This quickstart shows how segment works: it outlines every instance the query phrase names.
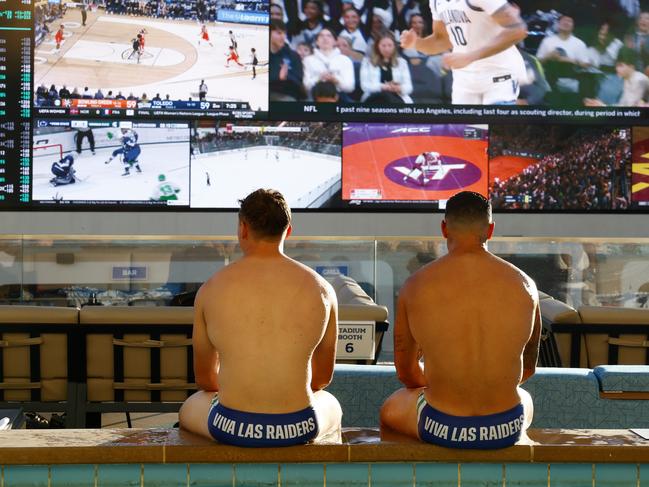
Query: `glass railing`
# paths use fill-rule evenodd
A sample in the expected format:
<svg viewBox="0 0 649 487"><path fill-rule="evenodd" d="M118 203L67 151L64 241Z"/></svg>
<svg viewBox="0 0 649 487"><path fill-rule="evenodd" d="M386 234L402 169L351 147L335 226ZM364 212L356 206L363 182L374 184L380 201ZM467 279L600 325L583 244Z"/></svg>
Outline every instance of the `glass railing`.
<svg viewBox="0 0 649 487"><path fill-rule="evenodd" d="M69 306L81 306L87 303L107 305L169 305L176 294L195 290L213 273L239 257L241 253L235 238L127 237L6 236L0 238L0 303ZM649 239L578 239L494 238L488 246L492 252L519 267L535 280L539 289L575 307L583 305L602 305L626 307L649 307ZM445 242L442 238L354 238L315 237L288 239L285 253L327 277L342 273L356 280L377 303L388 307L392 324L398 290L412 273L447 252ZM384 341L386 357L391 355L391 338Z"/></svg>

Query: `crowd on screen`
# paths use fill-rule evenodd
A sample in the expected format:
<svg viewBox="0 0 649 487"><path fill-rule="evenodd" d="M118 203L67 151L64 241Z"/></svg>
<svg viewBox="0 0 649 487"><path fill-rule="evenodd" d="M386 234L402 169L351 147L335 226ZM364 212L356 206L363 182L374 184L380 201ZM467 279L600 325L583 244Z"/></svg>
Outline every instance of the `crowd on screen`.
<svg viewBox="0 0 649 487"><path fill-rule="evenodd" d="M450 103L452 74L442 68L441 55L427 56L413 49L403 50L399 47L399 33L410 28L423 38L432 32L432 19L428 0L303 0L293 1L271 0L271 53L270 58L271 100L282 101L309 100L378 103ZM528 25L529 35L519 47L527 67L527 83L521 86L520 104L645 106L649 96L649 0L586 0L579 2L537 0L521 5L521 15Z"/></svg>
<svg viewBox="0 0 649 487"><path fill-rule="evenodd" d="M627 208L630 202L631 160L631 145L628 130L617 130L592 128L575 130L570 136L559 139L560 129L553 134L551 129L546 134L549 140L556 143L549 152L544 141L535 142L534 133L544 129L539 127L522 130L518 127L495 138L492 148L492 158L508 151L546 151L546 155L515 176L504 180L494 179L491 184L490 192L494 208L514 209L563 210L606 210ZM520 140L526 140L531 144L526 147L521 145Z"/></svg>
<svg viewBox="0 0 649 487"><path fill-rule="evenodd" d="M154 0L106 0L105 6L108 13L122 15L129 15L148 16L157 18L176 19L189 19L204 22L211 22L216 21L218 9L225 9L243 11L268 12L268 6L267 2L225 2L221 0L184 0L180 1Z"/></svg>
<svg viewBox="0 0 649 487"><path fill-rule="evenodd" d="M261 132L247 131L243 132L223 130L202 132L194 137L193 143L201 153L261 146L274 146L340 156L341 148L341 135L340 124L321 122L284 122L282 127L298 127L303 130L296 132L273 132L267 131Z"/></svg>

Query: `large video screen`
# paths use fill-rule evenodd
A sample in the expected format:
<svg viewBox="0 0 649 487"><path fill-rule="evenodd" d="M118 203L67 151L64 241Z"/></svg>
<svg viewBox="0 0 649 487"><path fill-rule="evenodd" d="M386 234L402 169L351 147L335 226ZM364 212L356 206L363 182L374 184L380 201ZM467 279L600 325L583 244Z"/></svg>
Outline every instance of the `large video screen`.
<svg viewBox="0 0 649 487"><path fill-rule="evenodd" d="M529 126L512 125L508 126L493 126L490 132L489 160L490 183L489 192L494 209L567 211L626 210L631 206L631 128L624 128L541 125Z"/></svg>
<svg viewBox="0 0 649 487"><path fill-rule="evenodd" d="M487 162L488 129L486 125L461 125L368 124L350 123L343 126L343 168L342 199L353 206L378 205L408 206L415 204L426 206L444 207L443 203L451 196L461 190L475 191L487 196L488 167Z"/></svg>
<svg viewBox="0 0 649 487"><path fill-rule="evenodd" d="M270 187L282 192L293 209L310 209L331 207L339 197L341 182L341 125L337 123L313 122L235 122L203 123L194 130L192 138L192 208L214 208L239 209L238 200L260 187Z"/></svg>
<svg viewBox="0 0 649 487"><path fill-rule="evenodd" d="M613 121L631 124L641 119L647 110L649 78L649 12L642 12L637 2L580 2L534 0L512 3L499 0L482 0L478 2L439 1L433 2L343 2L339 5L314 1L301 1L301 11L291 1L271 9L270 44L270 112L285 117L311 118L324 116L345 121L405 121L428 122L432 116L439 122L508 121L512 116L529 121L565 121L604 124Z"/></svg>
<svg viewBox="0 0 649 487"><path fill-rule="evenodd" d="M0 209L55 210L237 211L237 200L256 187L278 187L296 211L441 211L450 195L465 188L490 196L498 212L649 212L649 5L643 1L569 2L562 0L397 1L393 0L103 0L72 2L61 0L6 0L0 20Z"/></svg>
<svg viewBox="0 0 649 487"><path fill-rule="evenodd" d="M169 116L228 116L249 118L256 113L268 112L268 0L194 0L186 2L147 0L138 2L106 0L92 3L41 2L34 7L35 32L34 45L34 104L39 114L61 113L93 115L98 108L103 115Z"/></svg>
<svg viewBox="0 0 649 487"><path fill-rule="evenodd" d="M117 208L135 204L148 205L189 206L190 159L190 128L188 123L168 122L99 121L95 120L50 120L38 119L33 132L32 201L39 205L109 205Z"/></svg>

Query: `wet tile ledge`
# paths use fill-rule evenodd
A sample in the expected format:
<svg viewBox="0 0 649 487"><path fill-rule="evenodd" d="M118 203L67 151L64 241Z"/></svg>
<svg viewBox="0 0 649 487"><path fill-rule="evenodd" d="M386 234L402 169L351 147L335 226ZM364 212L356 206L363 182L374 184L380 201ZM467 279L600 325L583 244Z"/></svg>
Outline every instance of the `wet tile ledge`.
<svg viewBox="0 0 649 487"><path fill-rule="evenodd" d="M605 462L620 463L649 463L649 441L628 430L602 430L530 429L528 443L501 450L455 450L412 442L379 442L378 430L345 428L343 444L322 444L280 448L263 448L247 449L218 444L178 429L101 429L17 430L0 432L0 465L104 464L133 463L271 463L436 462L525 463L530 462L581 463Z"/></svg>

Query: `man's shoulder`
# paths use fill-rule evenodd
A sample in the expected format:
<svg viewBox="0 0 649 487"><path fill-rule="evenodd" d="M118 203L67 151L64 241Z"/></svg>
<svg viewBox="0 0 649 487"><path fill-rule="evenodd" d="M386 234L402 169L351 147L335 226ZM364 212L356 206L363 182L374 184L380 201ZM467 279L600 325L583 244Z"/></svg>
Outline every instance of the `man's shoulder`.
<svg viewBox="0 0 649 487"><path fill-rule="evenodd" d="M423 285L429 285L431 281L434 281L441 276L444 275L445 256L426 264L411 275L404 283L403 290L415 289Z"/></svg>
<svg viewBox="0 0 649 487"><path fill-rule="evenodd" d="M527 289L537 294L537 288L534 280L522 270L513 264L495 255L491 254L492 255L497 266L500 266L503 272L503 277L518 281Z"/></svg>

